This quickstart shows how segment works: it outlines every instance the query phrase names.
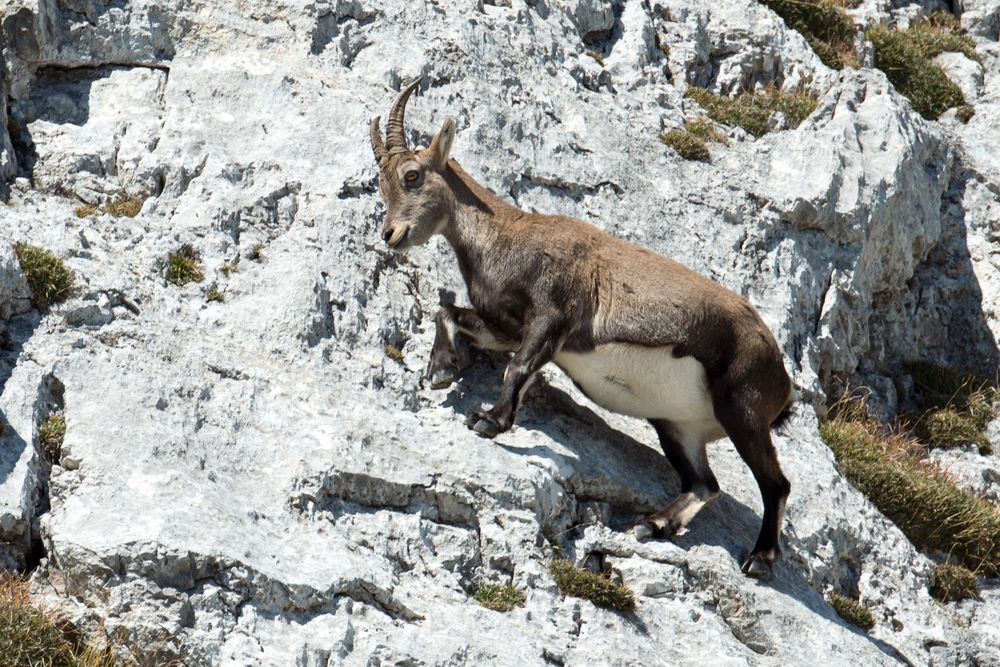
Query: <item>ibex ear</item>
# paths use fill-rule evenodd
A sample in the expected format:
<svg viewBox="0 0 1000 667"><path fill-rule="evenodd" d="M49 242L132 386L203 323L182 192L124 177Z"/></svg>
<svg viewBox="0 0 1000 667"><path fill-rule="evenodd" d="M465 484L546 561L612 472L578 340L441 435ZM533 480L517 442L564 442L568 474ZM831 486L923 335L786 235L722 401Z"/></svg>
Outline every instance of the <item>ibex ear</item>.
<svg viewBox="0 0 1000 667"><path fill-rule="evenodd" d="M438 170L442 170L445 166L449 157L450 152L455 133L455 122L454 118L449 116L445 120L441 128L432 141L429 149L435 166Z"/></svg>

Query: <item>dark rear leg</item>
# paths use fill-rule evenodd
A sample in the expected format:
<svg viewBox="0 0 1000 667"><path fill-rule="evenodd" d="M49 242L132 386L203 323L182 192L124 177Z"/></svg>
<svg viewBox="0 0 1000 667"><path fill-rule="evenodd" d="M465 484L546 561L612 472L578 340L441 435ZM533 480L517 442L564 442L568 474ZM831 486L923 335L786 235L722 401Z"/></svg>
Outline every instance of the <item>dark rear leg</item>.
<svg viewBox="0 0 1000 667"><path fill-rule="evenodd" d="M635 536L640 539L652 536L670 536L687 526L696 514L719 496L719 485L709 466L704 443L700 433L687 432L681 427L665 420L650 420L659 437L662 448L666 456L679 475L681 482L681 494L666 507L648 516L634 528Z"/></svg>
<svg viewBox="0 0 1000 667"><path fill-rule="evenodd" d="M447 305L442 306L435 317L436 332L427 373L432 389L445 389L456 380L463 363L463 359L456 345L459 336L463 337L476 347L492 350L511 350L517 347L516 343L499 339L492 334L485 323L473 310Z"/></svg>
<svg viewBox="0 0 1000 667"><path fill-rule="evenodd" d="M749 576L760 577L769 573L773 564L780 556L780 533L786 500L790 491L790 483L782 473L770 434L770 425L766 416L749 406L761 404L751 396L741 395L737 392L720 392L713 397L715 414L739 453L750 469L760 489L764 509L761 529L754 548L741 565L742 571Z"/></svg>

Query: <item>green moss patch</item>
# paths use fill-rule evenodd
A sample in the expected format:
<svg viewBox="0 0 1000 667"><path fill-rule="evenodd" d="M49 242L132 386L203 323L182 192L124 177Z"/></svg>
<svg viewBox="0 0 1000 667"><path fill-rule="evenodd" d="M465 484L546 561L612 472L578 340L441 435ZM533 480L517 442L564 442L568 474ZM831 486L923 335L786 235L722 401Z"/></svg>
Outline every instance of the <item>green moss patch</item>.
<svg viewBox="0 0 1000 667"><path fill-rule="evenodd" d="M489 609L500 612L508 612L517 607L524 606L526 599L525 594L512 586L495 584L482 584L474 591L473 598L483 606Z"/></svg>
<svg viewBox="0 0 1000 667"><path fill-rule="evenodd" d="M867 631L874 627L875 623L874 617L872 613L868 608L858 601L843 595L835 594L831 594L828 600L831 605L840 617L849 623L863 630Z"/></svg>
<svg viewBox="0 0 1000 667"><path fill-rule="evenodd" d="M788 27L800 32L825 65L838 70L846 66L857 65L857 57L854 50L854 41L856 30L853 20L844 10L845 3L832 0L760 0L763 4L782 17Z"/></svg>
<svg viewBox="0 0 1000 667"><path fill-rule="evenodd" d="M198 252L189 244L184 244L168 255L166 275L166 280L171 283L180 286L193 282L201 282L204 278L204 273L201 267Z"/></svg>
<svg viewBox="0 0 1000 667"><path fill-rule="evenodd" d="M914 545L921 549L947 554L958 564L994 576L1000 573L1000 509L984 499L960 489L947 474L922 458L925 448L911 437L889 430L863 415L860 409L840 410L838 415L820 425L821 436L834 453L845 476L903 531Z"/></svg>
<svg viewBox="0 0 1000 667"><path fill-rule="evenodd" d="M929 589L931 596L942 602L949 602L978 597L979 591L976 576L974 572L960 565L943 564L936 567L934 572L933 583Z"/></svg>
<svg viewBox="0 0 1000 667"><path fill-rule="evenodd" d="M981 62L972 39L962 33L957 18L945 13L936 13L923 20L915 22L905 30L892 29L886 26L874 26L865 33L875 48L875 66L883 71L899 92L910 100L915 110L925 118L934 120L949 108L965 106L965 99L959 88L932 59L941 53L948 51L959 52L974 60Z"/></svg>
<svg viewBox="0 0 1000 667"><path fill-rule="evenodd" d="M606 577L585 570L574 565L567 559L555 559L550 565L550 571L554 578L558 588L564 595L586 599L596 605L622 612L631 612L635 609L636 601L634 593L628 588L612 581Z"/></svg>
<svg viewBox="0 0 1000 667"><path fill-rule="evenodd" d="M13 247L31 291L34 305L41 310L52 304L62 301L69 296L73 282L73 274L60 259L50 252L38 247L18 242Z"/></svg>
<svg viewBox="0 0 1000 667"><path fill-rule="evenodd" d="M774 86L769 87L754 93L744 93L732 98L715 95L704 89L691 86L685 95L703 107L711 119L725 125L738 126L755 137L763 136L769 129L769 123L772 115L779 112L785 115L791 128L795 128L816 109L817 98L806 90L786 92Z"/></svg>

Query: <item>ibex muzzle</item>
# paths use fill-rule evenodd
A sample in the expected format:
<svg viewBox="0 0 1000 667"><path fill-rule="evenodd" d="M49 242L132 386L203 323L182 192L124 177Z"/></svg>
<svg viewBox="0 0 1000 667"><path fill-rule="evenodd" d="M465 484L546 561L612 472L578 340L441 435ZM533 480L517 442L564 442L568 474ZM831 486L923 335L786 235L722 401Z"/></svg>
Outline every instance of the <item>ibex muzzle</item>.
<svg viewBox="0 0 1000 667"><path fill-rule="evenodd" d="M419 79L402 90L391 111L384 143L375 117L371 125L371 142L379 168L380 189L388 210L382 236L389 246L400 251L442 233L453 247L473 308L444 306L438 314L428 374L433 388L449 387L461 368L454 341L458 335L481 348L512 352L495 406L472 413L467 424L480 435L491 438L511 428L526 382L547 362L554 361L590 399L610 410L647 419L654 427L666 456L681 478L681 495L634 527L637 538L671 534L687 525L699 510L719 496L719 486L709 465L705 444L728 435L755 476L765 504L762 525L756 544L741 567L750 576L765 575L779 554L780 527L790 486L780 468L769 430L788 407L792 387L773 335L745 299L676 262L613 237L585 222L569 217L529 213L512 206L467 175L449 155L455 132L453 119L447 118L428 149L409 150L404 135L404 109Z"/></svg>

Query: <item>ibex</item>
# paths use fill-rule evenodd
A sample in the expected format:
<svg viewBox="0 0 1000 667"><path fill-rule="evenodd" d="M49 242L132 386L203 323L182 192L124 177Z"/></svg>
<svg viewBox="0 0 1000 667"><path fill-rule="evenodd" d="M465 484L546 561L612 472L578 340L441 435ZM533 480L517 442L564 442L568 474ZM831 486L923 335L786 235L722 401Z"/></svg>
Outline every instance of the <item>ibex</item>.
<svg viewBox="0 0 1000 667"><path fill-rule="evenodd" d="M370 137L379 172L380 191L388 209L381 237L396 252L427 242L435 233L445 236L455 253L473 308L444 305L436 316L436 333L427 374L434 389L448 388L460 370L455 342L458 335L479 348L512 352L504 374L500 398L491 409L475 411L466 424L488 439L511 428L526 382L546 363L554 361L592 401L612 411L647 419L654 427L666 457L679 474L682 493L668 505L634 526L636 537L669 536L687 525L700 510L719 496L720 489L706 456L706 443L728 436L754 475L763 498L762 527L754 548L740 566L750 576L765 576L780 553L780 527L790 484L781 471L770 435L791 401L791 385L777 343L764 322L745 299L673 260L615 238L588 223L569 217L525 212L508 203L469 176L449 155L455 134L455 119L448 117L428 148L409 149L404 132L404 111L419 78L403 89L392 107L383 141L377 116L371 121Z"/></svg>

